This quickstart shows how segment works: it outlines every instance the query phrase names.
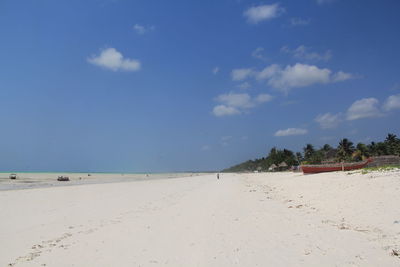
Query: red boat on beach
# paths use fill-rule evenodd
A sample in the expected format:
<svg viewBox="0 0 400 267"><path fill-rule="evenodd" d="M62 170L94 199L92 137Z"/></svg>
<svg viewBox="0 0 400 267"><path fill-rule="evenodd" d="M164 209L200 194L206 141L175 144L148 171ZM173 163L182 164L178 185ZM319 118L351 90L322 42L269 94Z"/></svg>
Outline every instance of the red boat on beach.
<svg viewBox="0 0 400 267"><path fill-rule="evenodd" d="M348 171L353 170L360 169L364 167L369 163L373 161L370 158L362 162L346 163L337 163L329 164L309 165L302 165L301 167L304 174L308 174L325 172L342 171Z"/></svg>

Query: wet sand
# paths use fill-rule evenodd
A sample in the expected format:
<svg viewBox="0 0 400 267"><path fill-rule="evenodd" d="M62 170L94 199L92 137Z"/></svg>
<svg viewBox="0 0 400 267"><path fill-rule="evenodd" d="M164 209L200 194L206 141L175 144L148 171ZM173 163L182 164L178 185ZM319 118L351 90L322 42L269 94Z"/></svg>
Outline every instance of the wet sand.
<svg viewBox="0 0 400 267"><path fill-rule="evenodd" d="M34 172L30 173L26 172L20 173L15 173L18 178L14 180L9 178L10 173L4 173L4 172L0 174L0 191L7 190L13 190L37 188L63 186L106 183L127 182L158 179L168 179L182 177L187 177L201 175L203 173L70 173ZM57 181L58 176L65 176L69 177L70 181L64 182Z"/></svg>

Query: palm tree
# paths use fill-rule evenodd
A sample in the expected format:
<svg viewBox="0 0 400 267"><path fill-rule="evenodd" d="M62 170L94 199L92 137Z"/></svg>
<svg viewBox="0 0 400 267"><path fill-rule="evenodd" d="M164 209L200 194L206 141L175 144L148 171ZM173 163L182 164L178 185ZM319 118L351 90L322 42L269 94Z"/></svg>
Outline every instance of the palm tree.
<svg viewBox="0 0 400 267"><path fill-rule="evenodd" d="M351 158L351 156L354 151L354 147L353 143L346 138L340 140L338 148L337 156L340 161L342 161Z"/></svg>
<svg viewBox="0 0 400 267"><path fill-rule="evenodd" d="M301 161L303 161L303 157L301 153L302 152L296 152L296 158L299 165L300 165Z"/></svg>
<svg viewBox="0 0 400 267"><path fill-rule="evenodd" d="M329 144L326 144L320 149L326 152L330 151L332 148Z"/></svg>
<svg viewBox="0 0 400 267"><path fill-rule="evenodd" d="M390 143L395 143L399 141L399 140L395 134L391 134L389 133L386 138L385 141L385 142Z"/></svg>
<svg viewBox="0 0 400 267"><path fill-rule="evenodd" d="M361 143L358 143L356 147L356 149L352 155L353 159L358 160L362 160L366 158L370 157L370 152L368 148L365 144Z"/></svg>
<svg viewBox="0 0 400 267"><path fill-rule="evenodd" d="M400 154L400 139L394 134L388 134L384 142L388 154L392 155L396 155Z"/></svg>
<svg viewBox="0 0 400 267"><path fill-rule="evenodd" d="M306 147L303 148L304 152L304 158L307 162L308 161L311 159L315 152L315 150L312 144L307 144Z"/></svg>

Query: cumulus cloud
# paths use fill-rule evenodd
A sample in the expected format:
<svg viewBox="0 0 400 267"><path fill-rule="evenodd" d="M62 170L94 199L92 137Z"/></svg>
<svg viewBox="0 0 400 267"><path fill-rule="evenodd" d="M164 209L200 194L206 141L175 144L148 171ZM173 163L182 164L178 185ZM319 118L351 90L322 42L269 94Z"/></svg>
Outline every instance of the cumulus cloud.
<svg viewBox="0 0 400 267"><path fill-rule="evenodd" d="M338 72L334 74L332 78L333 82L340 82L355 78L355 76L349 73L346 73L342 71L338 71Z"/></svg>
<svg viewBox="0 0 400 267"><path fill-rule="evenodd" d="M251 85L249 82L244 82L240 84L237 86L237 87L244 90L247 89L248 89L252 86Z"/></svg>
<svg viewBox="0 0 400 267"><path fill-rule="evenodd" d="M354 102L349 108L347 111L347 120L355 120L364 118L368 118L379 117L383 115L378 108L379 102L376 98L364 98Z"/></svg>
<svg viewBox="0 0 400 267"><path fill-rule="evenodd" d="M280 66L276 64L273 64L269 66L260 71L255 74L256 79L259 80L269 79L271 78L279 72L281 71L281 70Z"/></svg>
<svg viewBox="0 0 400 267"><path fill-rule="evenodd" d="M392 95L387 98L383 106L383 108L385 111L389 111L397 109L400 109L400 94L396 94L398 95Z"/></svg>
<svg viewBox="0 0 400 267"><path fill-rule="evenodd" d="M272 96L265 94L261 94L253 98L249 94L245 93L229 93L227 94L223 94L218 96L215 100L221 104L216 106L215 106L213 110L214 115L219 117L222 116L241 114L247 110L255 107L260 104L268 102L272 100Z"/></svg>
<svg viewBox="0 0 400 267"><path fill-rule="evenodd" d="M108 48L103 50L102 50L98 56L93 56L87 59L89 63L108 69L115 71L120 71L118 70L127 71L136 71L140 70L141 66L140 61L133 59L124 58L123 55L114 48Z"/></svg>
<svg viewBox="0 0 400 267"><path fill-rule="evenodd" d="M154 30L156 28L153 26L146 26L138 24L135 24L133 27L133 28L137 33L141 35L145 34Z"/></svg>
<svg viewBox="0 0 400 267"><path fill-rule="evenodd" d="M234 93L230 93L226 94L223 94L217 97L216 100L228 106L239 108L250 108L254 106L254 104L249 94L245 93L238 93L240 94Z"/></svg>
<svg viewBox="0 0 400 267"><path fill-rule="evenodd" d="M220 70L220 68L216 66L216 67L213 68L212 72L215 76Z"/></svg>
<svg viewBox="0 0 400 267"><path fill-rule="evenodd" d="M283 69L278 65L274 64L267 67L253 75L259 80L267 80L268 85L272 87L280 90L287 94L292 88L298 88L305 87L317 84L326 84L336 82L343 81L350 77L351 74L340 72L332 74L332 71L326 68L318 68L318 66L298 63L294 65L288 65ZM346 74L348 77L344 77Z"/></svg>
<svg viewBox="0 0 400 267"><path fill-rule="evenodd" d="M260 94L255 98L255 102L259 103L263 103L271 101L273 97L271 95L267 94Z"/></svg>
<svg viewBox="0 0 400 267"><path fill-rule="evenodd" d="M337 114L325 113L326 114L321 114L316 117L315 120L319 124L322 129L326 129L335 128L340 124L341 120L341 114Z"/></svg>
<svg viewBox="0 0 400 267"><path fill-rule="evenodd" d="M218 117L225 116L240 114L241 112L237 109L236 108L223 105L218 105L213 108L213 114Z"/></svg>
<svg viewBox="0 0 400 267"><path fill-rule="evenodd" d="M300 135L304 135L308 133L308 131L307 129L297 128L287 128L289 129L282 130L278 130L275 134L275 136L280 137L289 136Z"/></svg>
<svg viewBox="0 0 400 267"><path fill-rule="evenodd" d="M294 58L306 60L311 61L327 61L332 58L332 54L330 50L328 50L323 53L319 53L311 51L310 52L310 48L303 45L300 46L294 49L291 49L287 46L282 47L280 51L290 54L292 54Z"/></svg>
<svg viewBox="0 0 400 267"><path fill-rule="evenodd" d="M315 84L325 84L330 82L331 70L325 68L321 69L316 66L297 63L292 66L286 66L286 69L276 71L269 79L268 84L275 88L286 90L292 88L309 86Z"/></svg>
<svg viewBox="0 0 400 267"><path fill-rule="evenodd" d="M244 11L243 15L244 15L249 23L253 24L257 24L262 21L267 20L278 17L279 16L285 11L284 8L280 7L278 3L274 3L276 4L267 5L263 5L255 6L251 7Z"/></svg>
<svg viewBox="0 0 400 267"><path fill-rule="evenodd" d="M318 115L315 119L316 122L319 123L322 129L335 128L345 119L350 121L355 120L367 118L375 118L384 116L386 112L396 109L400 109L400 94L396 95L392 95L388 97L381 107L377 98L363 98L356 101L349 107L344 117L341 113L335 114L327 113Z"/></svg>
<svg viewBox="0 0 400 267"><path fill-rule="evenodd" d="M248 68L243 68L239 69L236 69L232 70L231 74L233 82L234 81L241 81L246 79L252 75L253 73L252 69Z"/></svg>
<svg viewBox="0 0 400 267"><path fill-rule="evenodd" d="M291 18L290 21L291 26L305 26L311 23L311 19L297 18Z"/></svg>

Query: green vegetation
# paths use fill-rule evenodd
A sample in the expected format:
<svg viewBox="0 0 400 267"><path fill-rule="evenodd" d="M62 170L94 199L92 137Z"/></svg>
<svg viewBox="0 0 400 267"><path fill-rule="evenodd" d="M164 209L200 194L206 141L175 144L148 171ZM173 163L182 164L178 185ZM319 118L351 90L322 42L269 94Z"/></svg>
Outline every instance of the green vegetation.
<svg viewBox="0 0 400 267"><path fill-rule="evenodd" d="M387 171L396 170L400 169L400 165L385 165L387 166L374 167L370 167L362 169L361 173L364 174L366 174L375 171Z"/></svg>
<svg viewBox="0 0 400 267"><path fill-rule="evenodd" d="M372 156L393 155L400 156L400 139L394 134L388 134L385 140L377 143L373 142L367 145L359 142L356 146L349 139L345 138L340 140L338 145L335 149L328 144L326 144L317 150L312 144L308 144L303 148L303 152L296 152L286 149L281 150L274 147L270 150L267 156L259 159L249 160L224 170L222 172L241 172L264 171L272 171L282 170L302 164L318 164L326 162L356 161L360 161Z"/></svg>

